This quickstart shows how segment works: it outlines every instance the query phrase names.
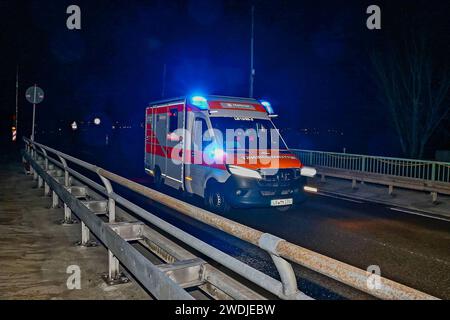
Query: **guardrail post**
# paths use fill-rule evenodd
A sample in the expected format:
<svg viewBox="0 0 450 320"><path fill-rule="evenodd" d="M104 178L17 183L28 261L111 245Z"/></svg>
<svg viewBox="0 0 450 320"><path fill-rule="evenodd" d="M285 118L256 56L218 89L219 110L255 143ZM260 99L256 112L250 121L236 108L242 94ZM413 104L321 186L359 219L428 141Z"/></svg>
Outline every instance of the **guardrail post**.
<svg viewBox="0 0 450 320"><path fill-rule="evenodd" d="M290 263L278 255L277 248L278 243L284 239L282 239L268 233L263 233L258 242L260 248L267 251L270 255L279 273L283 287L283 298L288 299L312 299L306 295L298 290L296 277L292 267Z"/></svg>
<svg viewBox="0 0 450 320"><path fill-rule="evenodd" d="M30 155L33 160L34 160L34 156L35 158L34 153L34 145L30 145Z"/></svg>
<svg viewBox="0 0 450 320"><path fill-rule="evenodd" d="M71 210L67 205L68 204L64 203L64 218L61 223L61 224L66 225L70 225L76 223L76 220L72 219L72 215ZM57 155L63 166L65 174L64 184L65 188L70 187L70 182L67 162L63 157L58 154Z"/></svg>
<svg viewBox="0 0 450 320"><path fill-rule="evenodd" d="M35 153L35 147L36 146L32 145L30 151L30 155L33 160L37 160L34 158L36 158ZM33 169L33 180L38 180L38 175L36 171L36 170Z"/></svg>
<svg viewBox="0 0 450 320"><path fill-rule="evenodd" d="M109 284L112 285L129 282L129 279L120 272L119 261L109 249L108 252L108 275L104 277L105 281ZM97 172L103 183L106 189L108 196L108 215L109 223L115 222L115 200L111 197L114 192L111 184L109 180Z"/></svg>
<svg viewBox="0 0 450 320"><path fill-rule="evenodd" d="M64 218L61 222L62 225L69 225L73 224L77 222L76 220L72 219L72 214L71 210L67 204L65 202L64 205Z"/></svg>
<svg viewBox="0 0 450 320"><path fill-rule="evenodd" d="M59 205L59 199L55 191L52 191L52 206L50 207L55 208L57 208Z"/></svg>
<svg viewBox="0 0 450 320"><path fill-rule="evenodd" d="M98 174L102 181L106 189L108 196L108 213L109 221L110 223L115 222L115 201L111 196L113 193L113 189L111 184L109 180L102 176L103 175Z"/></svg>
<svg viewBox="0 0 450 320"><path fill-rule="evenodd" d="M59 198L56 192L54 191L52 191L52 208L57 208L59 205ZM64 158L62 158L59 154L58 156L59 158L64 167L65 172L67 172L67 164ZM65 182L65 186L67 187L67 185Z"/></svg>
<svg viewBox="0 0 450 320"><path fill-rule="evenodd" d="M58 157L63 165L64 171L64 183L65 187L69 187L70 186L70 182L69 175L68 167L67 163L65 159L59 155L58 156Z"/></svg>
<svg viewBox="0 0 450 320"><path fill-rule="evenodd" d="M38 179L38 175L36 171L36 170L33 169L33 180L37 180ZM33 150L34 150L32 146L31 150L31 154L30 155L33 160L35 160L33 156ZM31 167L31 164L30 165Z"/></svg>
<svg viewBox="0 0 450 320"><path fill-rule="evenodd" d="M432 163L432 169L431 176L431 180L433 181L437 180L435 179L436 177L436 163Z"/></svg>
<svg viewBox="0 0 450 320"><path fill-rule="evenodd" d="M48 158L47 153L45 149L41 147L39 147L41 150L44 156L44 170L47 171L49 167L48 162ZM49 186L45 181L44 184L44 196L48 196L50 192L50 190Z"/></svg>
<svg viewBox="0 0 450 320"><path fill-rule="evenodd" d="M393 195L393 191L394 189L393 185L389 185L389 189L388 193L389 195Z"/></svg>
<svg viewBox="0 0 450 320"><path fill-rule="evenodd" d="M90 229L86 226L84 222L81 222L81 241L77 242L76 245L87 247L94 247L98 246L98 244L95 240L91 240L90 237Z"/></svg>
<svg viewBox="0 0 450 320"><path fill-rule="evenodd" d="M31 148L30 144L26 141L24 139L26 148L26 153L30 155L31 158ZM31 167L31 163L29 163L29 170L28 174L33 176L34 178L34 170L32 166ZM25 162L26 162L25 158L24 161Z"/></svg>
<svg viewBox="0 0 450 320"><path fill-rule="evenodd" d="M31 173L31 171L29 170L27 170L26 165L25 166L26 162L24 156L22 156L22 163L24 166L24 170L26 175L32 174ZM25 153L28 153L28 145L25 140Z"/></svg>
<svg viewBox="0 0 450 320"><path fill-rule="evenodd" d="M118 278L120 274L119 265L119 261L113 254L109 249L108 251L109 262L109 266L108 279L111 280L116 279Z"/></svg>
<svg viewBox="0 0 450 320"><path fill-rule="evenodd" d="M41 176L38 176L38 183L37 188L39 189L43 187L43 180Z"/></svg>
<svg viewBox="0 0 450 320"><path fill-rule="evenodd" d="M438 202L437 201L438 193L436 192L431 192L432 200L432 201L434 204Z"/></svg>
<svg viewBox="0 0 450 320"><path fill-rule="evenodd" d="M48 184L44 181L44 196L48 196L50 192L50 189Z"/></svg>

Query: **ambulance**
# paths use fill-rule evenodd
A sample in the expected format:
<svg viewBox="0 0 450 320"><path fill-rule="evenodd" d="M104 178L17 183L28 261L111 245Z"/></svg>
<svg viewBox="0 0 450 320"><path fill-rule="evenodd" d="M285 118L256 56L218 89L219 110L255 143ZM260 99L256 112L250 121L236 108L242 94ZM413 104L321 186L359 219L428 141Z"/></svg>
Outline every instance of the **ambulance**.
<svg viewBox="0 0 450 320"><path fill-rule="evenodd" d="M215 212L225 212L234 207L246 208L259 207L275 207L281 211L285 211L305 200L305 190L314 189L306 186L307 177L313 177L316 173L314 168L304 167L300 161L288 148L272 121L275 116L270 102L247 98L220 96L201 96L197 95L175 98L151 103L146 109L145 140L145 171L152 176L156 187L169 186L189 195L196 195L203 198L208 209Z"/></svg>

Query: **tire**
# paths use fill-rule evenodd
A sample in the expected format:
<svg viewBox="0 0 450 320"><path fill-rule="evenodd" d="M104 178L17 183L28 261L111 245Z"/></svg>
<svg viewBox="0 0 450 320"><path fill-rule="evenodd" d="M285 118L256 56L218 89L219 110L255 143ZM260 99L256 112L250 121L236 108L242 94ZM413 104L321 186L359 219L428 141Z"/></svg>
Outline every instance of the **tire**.
<svg viewBox="0 0 450 320"><path fill-rule="evenodd" d="M208 186L206 189L204 201L206 206L210 211L218 213L226 213L230 210L230 206L225 197L225 195L222 189L216 184L215 184Z"/></svg>
<svg viewBox="0 0 450 320"><path fill-rule="evenodd" d="M163 185L163 179L159 167L156 167L154 171L154 184L156 189L161 189Z"/></svg>

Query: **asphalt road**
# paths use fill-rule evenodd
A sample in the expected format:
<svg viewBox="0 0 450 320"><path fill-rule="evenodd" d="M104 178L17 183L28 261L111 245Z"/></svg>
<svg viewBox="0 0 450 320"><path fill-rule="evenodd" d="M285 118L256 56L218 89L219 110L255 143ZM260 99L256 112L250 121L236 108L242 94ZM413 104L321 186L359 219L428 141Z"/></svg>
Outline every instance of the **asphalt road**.
<svg viewBox="0 0 450 320"><path fill-rule="evenodd" d="M262 231L271 233L301 246L363 269L373 265L379 266L382 276L444 299L450 299L450 222L396 211L382 205L348 199L315 194L310 196L307 202L289 212L279 212L273 209L257 209L235 210L225 216L229 218ZM164 207L136 197L134 200L147 209L222 250L275 277L277 273L268 255L258 248ZM304 268L296 266L295 270L301 290L315 298L324 299L365 299L371 297ZM84 148L78 152L80 157L147 185L149 181L140 171L133 161L126 161L126 153L102 153L106 156L99 157L98 149L91 150ZM200 200L193 198L192 202L197 205ZM170 190L164 190L172 195L179 196Z"/></svg>

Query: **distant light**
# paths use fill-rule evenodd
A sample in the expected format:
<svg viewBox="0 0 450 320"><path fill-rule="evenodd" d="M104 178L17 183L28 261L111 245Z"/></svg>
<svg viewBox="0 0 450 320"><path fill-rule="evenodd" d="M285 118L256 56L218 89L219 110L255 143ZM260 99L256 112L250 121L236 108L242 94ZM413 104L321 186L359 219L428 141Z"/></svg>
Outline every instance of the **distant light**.
<svg viewBox="0 0 450 320"><path fill-rule="evenodd" d="M264 107L268 113L269 114L273 114L274 112L274 111L271 105L268 101L263 101L263 100L259 102L264 106Z"/></svg>
<svg viewBox="0 0 450 320"><path fill-rule="evenodd" d="M75 121L71 124L71 128L74 130L77 130L78 127L76 122Z"/></svg>
<svg viewBox="0 0 450 320"><path fill-rule="evenodd" d="M206 97L200 96L193 96L191 99L191 104L203 110L207 110L209 108Z"/></svg>
<svg viewBox="0 0 450 320"><path fill-rule="evenodd" d="M94 123L95 125L99 125L101 122L100 117L99 119L98 117L94 119Z"/></svg>

